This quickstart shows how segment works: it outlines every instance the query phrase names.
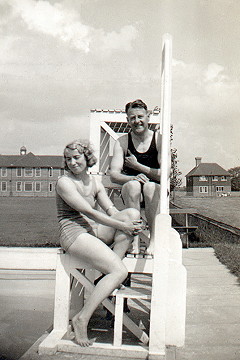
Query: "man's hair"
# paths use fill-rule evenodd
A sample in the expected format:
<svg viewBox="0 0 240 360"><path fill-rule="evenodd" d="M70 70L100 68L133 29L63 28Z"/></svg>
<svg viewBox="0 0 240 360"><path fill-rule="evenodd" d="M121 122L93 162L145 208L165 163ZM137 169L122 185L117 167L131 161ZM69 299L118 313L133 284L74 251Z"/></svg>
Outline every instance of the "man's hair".
<svg viewBox="0 0 240 360"><path fill-rule="evenodd" d="M75 150L75 149L78 150L79 154L84 154L87 163L87 167L91 167L96 164L97 160L97 159L94 154L94 152L88 140L83 139L81 140L75 140L67 145L66 146L64 150L64 169L68 171L69 171L69 169L66 163L65 151L66 149Z"/></svg>
<svg viewBox="0 0 240 360"><path fill-rule="evenodd" d="M147 106L141 99L138 99L132 102L127 103L125 107L125 113L126 111L126 115L127 113L129 110L129 109L136 108L143 108L147 111L148 111Z"/></svg>

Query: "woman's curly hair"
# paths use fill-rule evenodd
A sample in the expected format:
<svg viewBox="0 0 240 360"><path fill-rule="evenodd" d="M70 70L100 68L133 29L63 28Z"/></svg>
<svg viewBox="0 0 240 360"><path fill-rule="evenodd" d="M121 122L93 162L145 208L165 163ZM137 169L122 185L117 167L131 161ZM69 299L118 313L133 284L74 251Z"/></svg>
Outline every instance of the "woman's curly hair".
<svg viewBox="0 0 240 360"><path fill-rule="evenodd" d="M80 154L84 154L87 163L87 167L91 167L96 164L97 160L96 156L94 155L94 151L90 144L88 140L74 140L74 141L65 146L64 153L64 169L68 171L69 171L69 169L66 163L66 159L65 152L66 149L74 150L77 149L79 153Z"/></svg>

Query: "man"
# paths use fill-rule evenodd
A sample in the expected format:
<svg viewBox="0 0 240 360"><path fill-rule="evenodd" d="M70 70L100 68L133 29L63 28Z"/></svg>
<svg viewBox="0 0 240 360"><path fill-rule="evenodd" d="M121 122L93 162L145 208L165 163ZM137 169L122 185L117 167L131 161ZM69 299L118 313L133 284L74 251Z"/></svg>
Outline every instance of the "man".
<svg viewBox="0 0 240 360"><path fill-rule="evenodd" d="M160 164L161 136L159 131L153 131L148 128L150 114L145 103L141 100L136 100L127 104L125 108L128 123L131 129L129 133L122 136L117 140L114 149L110 172L111 181L122 185L122 195L124 203L126 207L132 207L140 210L141 203L145 202L145 213L150 232L150 241L145 253L153 255L154 227L154 223L155 217L158 211L160 194ZM133 253L138 253L140 248L134 243Z"/></svg>

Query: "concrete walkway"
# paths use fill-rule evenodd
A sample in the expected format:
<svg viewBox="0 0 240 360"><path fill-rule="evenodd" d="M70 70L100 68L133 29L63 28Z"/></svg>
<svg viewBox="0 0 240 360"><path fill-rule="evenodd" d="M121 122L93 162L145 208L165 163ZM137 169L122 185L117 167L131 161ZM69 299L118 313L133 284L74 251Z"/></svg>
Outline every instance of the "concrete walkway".
<svg viewBox="0 0 240 360"><path fill-rule="evenodd" d="M188 272L187 307L186 340L185 347L176 351L176 355L170 354L167 360L173 359L180 360L240 360L240 286L236 277L229 272L215 257L213 249L209 248L202 249L183 249L184 264ZM72 360L104 360L100 357L72 354L58 354L54 356L38 356L37 351L37 343L41 341L40 337L45 337L44 333L52 323L53 313L54 277L53 273L47 272L39 276L39 271L37 276L34 272L31 276L15 274L10 275L6 274L0 276L0 285L1 289L0 298L0 328L1 332L0 341L0 360L53 360L67 359ZM148 322L147 311L144 316ZM31 346L36 341L38 342Z"/></svg>
<svg viewBox="0 0 240 360"><path fill-rule="evenodd" d="M237 280L236 276L232 275L225 266L221 264L215 256L212 248L205 249L188 249L183 253L184 261L188 274L187 299L186 339L184 349L177 349L177 360L240 360L240 286Z"/></svg>

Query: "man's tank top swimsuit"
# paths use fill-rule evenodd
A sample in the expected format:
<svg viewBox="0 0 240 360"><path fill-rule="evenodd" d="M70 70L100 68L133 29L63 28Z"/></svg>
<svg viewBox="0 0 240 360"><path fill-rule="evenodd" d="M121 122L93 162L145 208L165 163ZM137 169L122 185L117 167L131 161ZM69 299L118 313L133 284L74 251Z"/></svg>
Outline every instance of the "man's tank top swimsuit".
<svg viewBox="0 0 240 360"><path fill-rule="evenodd" d="M135 148L132 140L131 131L128 135L128 150L136 157L138 162L151 168L158 169L160 168L158 161L158 153L156 145L156 142L155 137L156 133L154 130L151 143L147 151L143 153L138 152ZM137 175L140 173L136 170L128 167L124 165L123 168L122 173L128 175ZM158 183L160 182L158 181L154 181Z"/></svg>
<svg viewBox="0 0 240 360"><path fill-rule="evenodd" d="M59 224L60 234L60 244L66 251L70 245L76 240L77 236L83 233L87 232L95 236L98 224L93 220L89 218L84 214L77 211L68 205L60 196L56 191L56 195L57 215ZM96 204L96 200L97 188L94 177L92 177L92 189L88 195L84 195L79 191L80 195L94 208Z"/></svg>

